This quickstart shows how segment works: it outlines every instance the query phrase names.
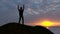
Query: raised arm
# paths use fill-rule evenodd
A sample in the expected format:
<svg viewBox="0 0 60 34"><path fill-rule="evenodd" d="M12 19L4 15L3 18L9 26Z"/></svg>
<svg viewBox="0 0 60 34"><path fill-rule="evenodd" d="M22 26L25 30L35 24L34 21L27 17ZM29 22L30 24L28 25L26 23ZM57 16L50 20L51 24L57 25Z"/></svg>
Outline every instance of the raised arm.
<svg viewBox="0 0 60 34"><path fill-rule="evenodd" d="M17 7L19 11L19 4Z"/></svg>
<svg viewBox="0 0 60 34"><path fill-rule="evenodd" d="M23 4L23 11L25 7L24 6Z"/></svg>

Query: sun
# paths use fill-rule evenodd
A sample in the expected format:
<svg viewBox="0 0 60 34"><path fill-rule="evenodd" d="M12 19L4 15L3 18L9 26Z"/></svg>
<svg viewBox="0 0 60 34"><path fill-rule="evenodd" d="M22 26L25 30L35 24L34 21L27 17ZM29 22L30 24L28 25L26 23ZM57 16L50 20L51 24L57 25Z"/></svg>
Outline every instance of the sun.
<svg viewBox="0 0 60 34"><path fill-rule="evenodd" d="M42 23L41 21L41 26L43 26L48 27L53 25L53 22L49 21L43 21Z"/></svg>

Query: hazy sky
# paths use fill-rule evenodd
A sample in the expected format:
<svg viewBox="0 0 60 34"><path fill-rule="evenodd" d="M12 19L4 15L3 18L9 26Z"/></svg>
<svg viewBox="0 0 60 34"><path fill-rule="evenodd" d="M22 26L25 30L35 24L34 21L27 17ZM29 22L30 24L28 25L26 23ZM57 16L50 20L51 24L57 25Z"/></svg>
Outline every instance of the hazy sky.
<svg viewBox="0 0 60 34"><path fill-rule="evenodd" d="M17 7L18 3L20 6L23 4L25 5L24 16L25 24L29 24L27 25L31 24L29 25L35 25L37 23L41 23L38 21L48 20L53 21L59 23L60 21L60 0L0 0L0 25L3 25L10 22L18 22L19 19ZM55 30L53 29L50 30L52 31L56 34L60 34L60 29L56 28Z"/></svg>
<svg viewBox="0 0 60 34"><path fill-rule="evenodd" d="M0 25L7 24L5 23L12 22L18 22L18 17L19 19L18 14L17 6L19 3L20 7L22 4L25 4L24 19L26 24L29 24L27 23L34 25L31 23L35 23L35 21L48 20L55 21L59 22L60 20L60 0L0 0Z"/></svg>

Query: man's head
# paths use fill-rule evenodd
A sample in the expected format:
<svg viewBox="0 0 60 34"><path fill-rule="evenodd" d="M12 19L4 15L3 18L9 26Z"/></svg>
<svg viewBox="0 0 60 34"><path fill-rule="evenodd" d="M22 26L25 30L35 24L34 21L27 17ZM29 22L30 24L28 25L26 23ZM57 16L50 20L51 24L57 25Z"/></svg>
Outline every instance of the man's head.
<svg viewBox="0 0 60 34"><path fill-rule="evenodd" d="M19 8L22 9L22 7Z"/></svg>

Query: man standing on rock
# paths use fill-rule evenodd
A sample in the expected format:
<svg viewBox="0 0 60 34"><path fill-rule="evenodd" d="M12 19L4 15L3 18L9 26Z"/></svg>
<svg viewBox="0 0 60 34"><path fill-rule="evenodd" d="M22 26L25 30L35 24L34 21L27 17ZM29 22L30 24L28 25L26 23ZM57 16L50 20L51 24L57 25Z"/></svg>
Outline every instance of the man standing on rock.
<svg viewBox="0 0 60 34"><path fill-rule="evenodd" d="M19 7L19 5L18 5L19 17L19 22L20 24L22 18L22 24L24 24L24 19L23 15L24 9L24 4L23 7Z"/></svg>

